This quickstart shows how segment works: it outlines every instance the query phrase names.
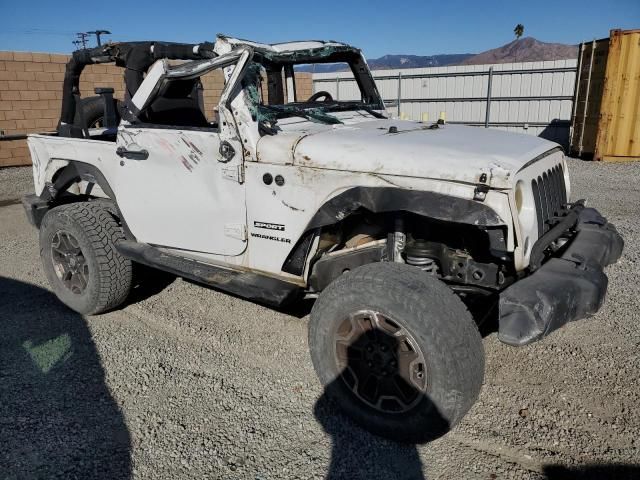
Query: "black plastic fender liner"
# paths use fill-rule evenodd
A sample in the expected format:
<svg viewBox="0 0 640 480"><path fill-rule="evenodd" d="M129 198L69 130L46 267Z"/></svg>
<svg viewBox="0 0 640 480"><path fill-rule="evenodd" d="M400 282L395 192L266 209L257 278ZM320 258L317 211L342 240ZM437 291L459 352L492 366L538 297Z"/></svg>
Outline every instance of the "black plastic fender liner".
<svg viewBox="0 0 640 480"><path fill-rule="evenodd" d="M622 253L624 243L614 226L610 224L595 210L589 208L581 211L578 216L575 238L560 257L550 259L531 275L517 282L500 293L499 308L499 328L498 337L502 342L515 346L525 345L539 339L569 322L591 316L597 312L603 304L608 284L608 279L603 270L605 266L616 262Z"/></svg>
<svg viewBox="0 0 640 480"><path fill-rule="evenodd" d="M501 251L505 249L505 235L502 231L493 233L491 228L506 227L505 222L489 207L478 202L433 192L412 190L392 187L364 187L360 186L351 188L324 203L308 223L302 235L283 264L282 270L292 274L302 275L305 257L300 258L299 250L304 247L305 240L313 230L337 223L361 208L377 213L404 211L443 221L487 227L493 247ZM290 260L295 256L299 260L294 266Z"/></svg>
<svg viewBox="0 0 640 480"><path fill-rule="evenodd" d="M40 197L45 201L50 201L54 200L74 183L83 180L93 183L98 184L111 200L117 203L115 195L108 182L102 173L96 166L82 162L74 161L70 161L67 165L56 172L55 181L51 184L47 184Z"/></svg>
<svg viewBox="0 0 640 480"><path fill-rule="evenodd" d="M493 209L481 203L474 201L435 192L413 190L390 187L353 187L327 201L312 218L304 231L333 224L345 218L353 212L361 208L377 213L400 211L410 212L437 220L488 227L506 226L504 222Z"/></svg>
<svg viewBox="0 0 640 480"><path fill-rule="evenodd" d="M316 262L309 280L311 287L316 291L322 291L334 280L344 273L345 270L352 270L363 265L373 263L382 262L387 250L387 244L373 245L375 246L357 248L332 255L325 255Z"/></svg>

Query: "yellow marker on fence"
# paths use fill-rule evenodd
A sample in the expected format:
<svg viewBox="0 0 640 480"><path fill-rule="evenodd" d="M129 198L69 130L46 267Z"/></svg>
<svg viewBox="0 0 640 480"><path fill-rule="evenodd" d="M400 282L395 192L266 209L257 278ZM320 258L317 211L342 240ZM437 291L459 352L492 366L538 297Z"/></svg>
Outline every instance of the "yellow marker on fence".
<svg viewBox="0 0 640 480"><path fill-rule="evenodd" d="M408 118L405 112L401 112L400 116L400 120L407 120Z"/></svg>
<svg viewBox="0 0 640 480"><path fill-rule="evenodd" d="M427 123L428 122L428 118L429 116L427 112L423 112L421 116L421 120L423 123Z"/></svg>
<svg viewBox="0 0 640 480"><path fill-rule="evenodd" d="M439 120L443 120L441 121L446 122L446 113L445 111L441 111L439 116Z"/></svg>

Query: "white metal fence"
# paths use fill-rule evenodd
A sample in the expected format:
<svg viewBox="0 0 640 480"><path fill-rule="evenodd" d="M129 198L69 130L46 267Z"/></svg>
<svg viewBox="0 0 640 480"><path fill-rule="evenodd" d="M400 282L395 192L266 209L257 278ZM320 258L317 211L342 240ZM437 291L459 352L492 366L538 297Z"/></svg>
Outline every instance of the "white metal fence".
<svg viewBox="0 0 640 480"><path fill-rule="evenodd" d="M402 118L426 121L436 121L443 111L447 122L492 127L542 136L568 147L569 133L574 94L577 60L558 60L556 61L512 63L506 64L439 67L396 70L380 70L372 71L379 90L390 113ZM351 72L313 73L314 92L325 90L338 100L360 100L360 93Z"/></svg>

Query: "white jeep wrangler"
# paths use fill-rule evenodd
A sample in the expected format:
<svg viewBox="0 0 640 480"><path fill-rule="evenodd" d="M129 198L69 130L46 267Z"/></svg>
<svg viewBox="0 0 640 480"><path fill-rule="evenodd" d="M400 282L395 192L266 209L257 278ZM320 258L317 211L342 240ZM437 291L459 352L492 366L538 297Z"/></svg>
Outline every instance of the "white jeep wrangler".
<svg viewBox="0 0 640 480"><path fill-rule="evenodd" d="M313 364L327 391L357 423L378 434L401 440L422 441L438 437L462 419L477 397L483 381L484 355L478 324L489 317L497 318L499 340L514 346L533 342L570 321L594 314L603 303L608 280L602 269L619 258L624 243L612 225L582 202L569 203L569 179L561 147L536 137L437 122L430 124L390 119L360 50L338 42L307 41L270 45L219 36L214 44L185 45L156 42L117 43L75 52L66 69L61 117L57 133L29 135L36 194L23 198L29 220L40 229L41 258L52 289L64 304L83 314L95 314L119 307L126 299L132 284L132 262L144 264L263 303L277 305L305 297L317 298L311 312L309 342ZM296 97L296 65L342 62L352 70L361 97L356 101L339 101L322 91L304 99ZM112 62L125 68L125 101L113 100L110 89L98 89L99 98L79 99L78 80L86 64ZM215 113L203 111L201 75L221 68L226 82Z"/></svg>

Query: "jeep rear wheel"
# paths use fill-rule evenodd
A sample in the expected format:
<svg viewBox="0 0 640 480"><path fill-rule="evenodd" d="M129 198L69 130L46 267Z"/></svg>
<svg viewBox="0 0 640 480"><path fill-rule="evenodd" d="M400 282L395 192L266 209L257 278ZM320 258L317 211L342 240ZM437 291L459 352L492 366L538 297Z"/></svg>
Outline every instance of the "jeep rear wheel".
<svg viewBox="0 0 640 480"><path fill-rule="evenodd" d="M445 284L415 267L393 263L377 263L360 267L341 276L324 290L312 309L309 330L309 344L314 367L329 396L358 424L376 434L400 441L423 442L438 438L459 422L477 399L484 377L484 354L481 337L471 316L462 302Z"/></svg>
<svg viewBox="0 0 640 480"><path fill-rule="evenodd" d="M111 204L103 201L73 203L57 207L47 212L43 220L40 231L40 252L44 270L53 291L62 302L72 309L82 314L96 314L115 308L125 300L131 287L132 279L132 266L131 261L121 256L115 248L115 243L125 237L115 218Z"/></svg>

